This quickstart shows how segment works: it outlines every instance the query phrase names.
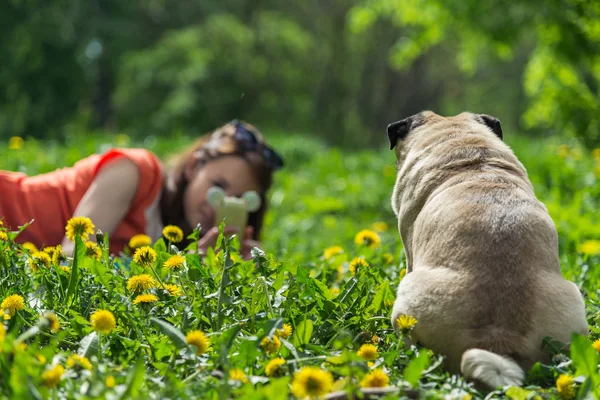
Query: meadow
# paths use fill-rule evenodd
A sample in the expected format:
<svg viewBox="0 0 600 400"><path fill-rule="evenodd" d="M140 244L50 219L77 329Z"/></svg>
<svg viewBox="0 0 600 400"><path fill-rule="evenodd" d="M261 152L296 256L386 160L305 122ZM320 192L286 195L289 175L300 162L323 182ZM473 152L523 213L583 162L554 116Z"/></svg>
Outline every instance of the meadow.
<svg viewBox="0 0 600 400"><path fill-rule="evenodd" d="M290 399L389 386L388 398L515 398L599 398L600 305L598 292L600 249L600 148L589 152L575 143L551 138L527 138L508 134L504 136L527 169L539 199L545 203L559 231L560 260L564 276L578 284L585 297L590 333L588 338L575 336L570 350L550 339L543 344L553 356L551 365L537 364L528 374L526 385L485 393L443 370L441 357L424 348L409 346L393 332L390 316L396 288L405 273L404 254L389 201L396 173L394 153L384 149L344 150L304 136L267 132L267 137L282 154L287 166L276 175L261 247L248 262L239 259L236 240L221 238L221 252L211 252L202 260L193 254L178 259L177 241L164 238L136 253L135 247L112 259L104 246L86 246L80 235L74 235L77 250L72 258L65 258L55 249L30 249L12 242L17 233L0 230L0 298L5 315L0 328L0 394L2 398L77 399L104 398L199 398ZM149 137L139 143L124 135L92 135L67 137L65 143L12 139L10 143L0 143L0 168L35 174L70 165L88 155L114 146L145 147L165 158L192 139L181 135L167 139ZM401 336L409 335L414 322L407 316Z"/></svg>

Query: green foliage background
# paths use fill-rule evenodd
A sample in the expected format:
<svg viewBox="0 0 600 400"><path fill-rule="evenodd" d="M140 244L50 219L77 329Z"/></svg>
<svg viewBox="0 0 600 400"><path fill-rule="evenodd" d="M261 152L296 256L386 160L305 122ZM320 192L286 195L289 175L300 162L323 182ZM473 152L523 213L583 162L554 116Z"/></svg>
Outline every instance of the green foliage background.
<svg viewBox="0 0 600 400"><path fill-rule="evenodd" d="M261 127L315 134L330 142L356 148L381 143L379 134L388 123L426 109L452 115L466 109L498 116L507 128L532 134L577 136L590 148L600 144L599 110L600 54L600 1L554 0L541 3L522 1L503 3L486 0L449 1L429 0L316 0L283 2L268 0L183 1L165 0L126 3L115 1L7 0L0 7L0 136L66 137L71 133L101 128L141 137L148 134L171 135L177 132L200 134L234 118L246 119Z"/></svg>

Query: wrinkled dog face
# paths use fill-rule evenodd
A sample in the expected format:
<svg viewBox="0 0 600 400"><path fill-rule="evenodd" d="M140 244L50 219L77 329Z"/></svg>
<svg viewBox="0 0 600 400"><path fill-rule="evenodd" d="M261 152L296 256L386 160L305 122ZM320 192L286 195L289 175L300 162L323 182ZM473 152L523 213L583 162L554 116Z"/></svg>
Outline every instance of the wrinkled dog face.
<svg viewBox="0 0 600 400"><path fill-rule="evenodd" d="M502 140L502 130L500 122L497 118L483 114L476 114L465 112L453 117L443 117L431 111L424 111L404 119L390 124L387 128L388 137L390 145L390 149L396 149L396 155L399 165L404 159L406 152L415 141L415 137L426 140L425 136L435 134L445 130L452 134L461 133L467 134L473 131L480 131L484 126Z"/></svg>

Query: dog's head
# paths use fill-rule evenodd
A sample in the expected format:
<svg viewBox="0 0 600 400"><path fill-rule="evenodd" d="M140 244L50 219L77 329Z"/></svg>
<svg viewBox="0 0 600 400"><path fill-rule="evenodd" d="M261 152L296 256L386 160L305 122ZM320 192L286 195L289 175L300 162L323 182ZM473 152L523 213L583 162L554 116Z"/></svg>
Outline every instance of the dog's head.
<svg viewBox="0 0 600 400"><path fill-rule="evenodd" d="M489 130L502 141L502 130L500 122L497 118L484 114L474 114L469 112L465 112L453 117L445 117L438 115L431 111L424 111L399 121L389 124L387 128L388 137L390 145L390 150L396 148L397 157L400 158L401 151L405 143L410 140L412 136L427 135L427 132L438 132L441 130L470 133L479 131L483 128Z"/></svg>

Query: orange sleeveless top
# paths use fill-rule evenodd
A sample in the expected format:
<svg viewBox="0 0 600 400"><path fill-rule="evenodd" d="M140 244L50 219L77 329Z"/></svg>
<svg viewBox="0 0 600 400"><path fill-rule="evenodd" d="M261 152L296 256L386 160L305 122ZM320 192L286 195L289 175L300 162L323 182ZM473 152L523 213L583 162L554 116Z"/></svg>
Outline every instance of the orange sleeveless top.
<svg viewBox="0 0 600 400"><path fill-rule="evenodd" d="M66 222L72 217L78 204L99 171L106 164L124 156L135 163L138 168L140 176L139 184L130 209L115 231L110 237L110 252L115 254L124 249L132 235L148 232L147 216L152 208L158 214L158 200L163 184L163 173L159 159L152 153L143 149L113 149L101 155L93 155L78 162L72 167L60 169L53 172L30 177L23 173L4 171L0 171L0 218L9 229L15 230L21 225L33 220L32 224L16 238L17 242L22 243L29 241L39 247L59 245L64 239Z"/></svg>

